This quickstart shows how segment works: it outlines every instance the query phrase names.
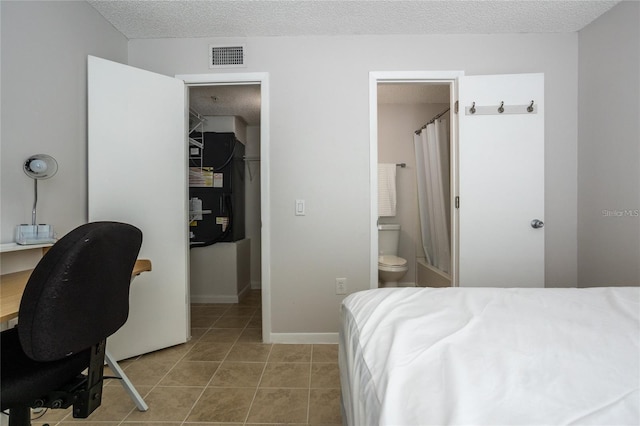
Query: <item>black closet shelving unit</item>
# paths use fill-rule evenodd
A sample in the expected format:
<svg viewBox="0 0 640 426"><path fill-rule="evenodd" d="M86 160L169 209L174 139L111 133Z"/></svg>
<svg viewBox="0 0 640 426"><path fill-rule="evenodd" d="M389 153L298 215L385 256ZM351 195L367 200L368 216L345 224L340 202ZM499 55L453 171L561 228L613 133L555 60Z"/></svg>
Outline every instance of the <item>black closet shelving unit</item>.
<svg viewBox="0 0 640 426"><path fill-rule="evenodd" d="M234 133L228 132L199 132L197 130L190 133L190 151L189 160L190 174L202 174L195 179L190 179L189 198L202 200L201 211L192 210L190 216L191 246L206 245L216 242L232 242L245 238L245 214L244 163L243 159L245 152L244 145L237 140ZM201 140L202 146L197 146L192 142Z"/></svg>

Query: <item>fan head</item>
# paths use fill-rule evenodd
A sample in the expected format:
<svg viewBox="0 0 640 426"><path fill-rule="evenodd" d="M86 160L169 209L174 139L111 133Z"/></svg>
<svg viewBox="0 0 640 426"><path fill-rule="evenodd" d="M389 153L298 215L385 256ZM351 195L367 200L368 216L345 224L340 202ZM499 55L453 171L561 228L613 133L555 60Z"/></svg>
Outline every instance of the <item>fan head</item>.
<svg viewBox="0 0 640 426"><path fill-rule="evenodd" d="M29 157L24 164L24 172L30 177L38 180L50 178L56 174L58 167L56 160L52 157L45 154L37 154Z"/></svg>

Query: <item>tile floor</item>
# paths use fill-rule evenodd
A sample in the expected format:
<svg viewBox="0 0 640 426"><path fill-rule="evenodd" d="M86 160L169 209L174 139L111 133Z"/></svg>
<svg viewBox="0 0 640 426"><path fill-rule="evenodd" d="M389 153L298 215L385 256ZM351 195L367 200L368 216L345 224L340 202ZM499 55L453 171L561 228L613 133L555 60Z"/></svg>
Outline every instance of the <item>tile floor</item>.
<svg viewBox="0 0 640 426"><path fill-rule="evenodd" d="M261 324L260 291L252 291L240 304L194 304L191 311L192 339L188 343L119 362L149 406L148 412L138 412L118 381L110 380L105 383L102 405L87 419L73 419L70 410L48 410L41 418L33 420L33 426L82 424L96 426L137 425L265 425L284 424L307 425L341 425L340 386L337 359L337 345L261 344ZM112 373L106 369L105 376Z"/></svg>

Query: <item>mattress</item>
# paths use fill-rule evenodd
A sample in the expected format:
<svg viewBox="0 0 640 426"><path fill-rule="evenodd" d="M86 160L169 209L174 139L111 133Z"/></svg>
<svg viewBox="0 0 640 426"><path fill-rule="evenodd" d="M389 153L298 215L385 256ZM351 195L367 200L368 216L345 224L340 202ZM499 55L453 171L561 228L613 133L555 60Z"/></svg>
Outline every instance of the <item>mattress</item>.
<svg viewBox="0 0 640 426"><path fill-rule="evenodd" d="M393 425L556 425L567 424L640 425L640 288L624 287L582 289L416 288L386 288L355 293L345 298L342 305L339 356L344 423L354 426Z"/></svg>

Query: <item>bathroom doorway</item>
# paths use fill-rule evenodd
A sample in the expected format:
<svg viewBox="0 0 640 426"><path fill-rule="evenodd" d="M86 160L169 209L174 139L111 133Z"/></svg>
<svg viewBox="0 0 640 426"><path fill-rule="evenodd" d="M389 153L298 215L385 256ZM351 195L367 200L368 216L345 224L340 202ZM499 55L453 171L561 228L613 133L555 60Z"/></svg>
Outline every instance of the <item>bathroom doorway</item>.
<svg viewBox="0 0 640 426"><path fill-rule="evenodd" d="M377 163L396 165L396 204L395 215L385 216L383 211L378 219L379 224L400 224L400 237L398 247L398 256L407 262L407 271L398 284L402 286L451 286L450 276L451 266L450 258L451 236L451 192L450 188L451 152L450 137L451 128L450 113L452 82L432 81L413 81L409 82L377 82ZM440 124L440 144L443 164L438 164L443 178L438 186L443 188L439 194L441 205L431 212L427 210L433 208L434 194L425 187L433 181L424 174L429 172L429 165L425 168L424 159L427 153L421 150L426 145L427 123ZM439 262L439 273L432 271L435 267L431 265L436 260L431 235L446 239L443 249L446 253ZM442 212L440 224L434 225L435 211ZM429 203L425 201L428 195Z"/></svg>
<svg viewBox="0 0 640 426"><path fill-rule="evenodd" d="M378 288L378 223L399 223L401 227L400 239L398 251L399 256L405 258L409 267L407 273L400 282L400 286L415 286L418 282L418 260L422 251L422 241L419 220L415 156L413 136L416 131L447 107L453 111L457 88L457 78L464 75L461 71L419 72L370 72L370 179L372 183L371 194L371 245L370 288ZM378 217L378 163L405 164L405 167L398 166L396 170L397 188L398 188L396 217ZM455 143L452 143L450 153L450 182L451 194L455 193L457 167L456 169ZM456 227L455 212L452 208L451 229L450 236L451 258L456 259ZM448 121L450 141L456 141L456 123ZM456 264L455 259L451 264L451 282L455 285ZM450 204L454 198L450 195Z"/></svg>
<svg viewBox="0 0 640 426"><path fill-rule="evenodd" d="M455 113L449 125L451 145L450 153L451 259L451 285L470 287L544 287L544 255L544 75L539 73L465 76L462 71L417 72L371 72L369 89L370 107L370 153L371 211L370 288L377 288L378 250L377 224L378 220L378 85L382 83L406 84L421 83L447 83L450 89L449 108ZM495 267L499 264L508 265L504 268ZM455 108L459 101L459 113Z"/></svg>

